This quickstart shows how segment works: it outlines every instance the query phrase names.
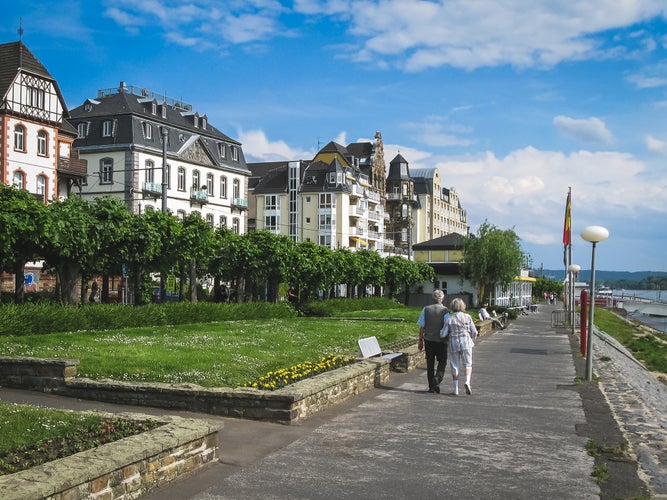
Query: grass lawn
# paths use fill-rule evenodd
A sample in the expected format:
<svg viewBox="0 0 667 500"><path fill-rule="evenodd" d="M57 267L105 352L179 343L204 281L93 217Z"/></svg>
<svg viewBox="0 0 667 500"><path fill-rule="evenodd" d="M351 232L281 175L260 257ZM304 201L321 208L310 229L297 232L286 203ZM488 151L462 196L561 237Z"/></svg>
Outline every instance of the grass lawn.
<svg viewBox="0 0 667 500"><path fill-rule="evenodd" d="M78 376L96 379L107 378L122 381L179 383L193 383L208 387L238 387L269 372L307 361L315 361L328 354L346 355L358 352L357 339L375 334L381 345L418 334L416 322L420 309L403 308L398 310L355 312L349 316L368 316L372 313L382 317L404 318L403 322L310 318L236 321L170 326L132 328L116 330L7 337L0 337L0 356L54 357L79 359Z"/></svg>

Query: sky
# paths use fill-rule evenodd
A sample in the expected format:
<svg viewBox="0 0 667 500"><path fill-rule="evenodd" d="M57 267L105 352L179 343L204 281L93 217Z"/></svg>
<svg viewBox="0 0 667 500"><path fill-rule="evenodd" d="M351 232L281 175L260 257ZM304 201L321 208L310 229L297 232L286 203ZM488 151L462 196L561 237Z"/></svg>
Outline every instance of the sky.
<svg viewBox="0 0 667 500"><path fill-rule="evenodd" d="M563 269L563 217L568 190L572 192L572 261L587 270L591 267L592 245L579 236L584 227L598 225L609 230L609 239L596 245L596 270L667 271L667 8L665 0L305 0L285 1L263 0L14 0L4 7L0 43L18 41L20 25L24 43L56 79L70 109L123 81L189 103L215 127L241 143L247 162L311 159L329 140L342 144L372 140L377 130L383 135L386 165L399 153L415 168L439 168L443 185L457 190L473 234L483 222L516 232L535 269Z"/></svg>

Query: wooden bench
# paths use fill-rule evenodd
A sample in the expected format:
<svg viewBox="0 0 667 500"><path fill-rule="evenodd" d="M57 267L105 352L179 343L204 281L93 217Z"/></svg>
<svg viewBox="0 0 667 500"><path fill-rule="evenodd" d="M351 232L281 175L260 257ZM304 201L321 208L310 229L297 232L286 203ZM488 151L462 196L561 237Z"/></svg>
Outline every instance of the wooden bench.
<svg viewBox="0 0 667 500"><path fill-rule="evenodd" d="M358 344L363 358L370 358L374 357L379 356L385 359L392 360L399 357L403 355L403 353L399 352L383 354L377 339L374 335L370 337L364 338L358 340Z"/></svg>

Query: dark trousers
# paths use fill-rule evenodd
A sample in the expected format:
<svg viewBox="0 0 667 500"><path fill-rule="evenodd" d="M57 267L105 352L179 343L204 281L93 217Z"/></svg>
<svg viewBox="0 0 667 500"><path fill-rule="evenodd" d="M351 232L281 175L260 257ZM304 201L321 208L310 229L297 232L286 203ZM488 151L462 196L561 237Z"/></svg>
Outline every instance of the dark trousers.
<svg viewBox="0 0 667 500"><path fill-rule="evenodd" d="M429 389L433 389L438 386L444 377L447 360L447 342L431 341L424 339L424 348L426 360ZM437 369L435 365L437 359Z"/></svg>

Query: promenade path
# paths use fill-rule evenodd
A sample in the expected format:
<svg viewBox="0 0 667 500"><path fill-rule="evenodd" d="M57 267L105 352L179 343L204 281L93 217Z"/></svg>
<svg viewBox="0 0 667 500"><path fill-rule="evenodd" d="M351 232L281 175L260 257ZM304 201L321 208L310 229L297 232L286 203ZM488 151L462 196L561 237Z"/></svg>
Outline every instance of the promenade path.
<svg viewBox="0 0 667 500"><path fill-rule="evenodd" d="M555 328L550 325L552 306L541 306L539 311L512 322L507 330L483 337L474 349L473 395L452 396L449 367L440 394L428 394L425 372L422 368L403 374L392 374L387 385L374 389L292 426L179 412L171 414L199 417L220 425L220 459L192 476L167 485L145 497L151 499L413 499L457 498L462 499L585 499L608 498L590 476L596 461L585 450L590 435L600 434L595 439L618 439L608 406L598 398L594 423L584 410L580 386L575 383L577 363L570 336L564 328ZM75 409L91 408L108 411L132 411L160 414L163 410L112 405L0 388L0 398ZM643 483L630 480L629 488L635 492Z"/></svg>

